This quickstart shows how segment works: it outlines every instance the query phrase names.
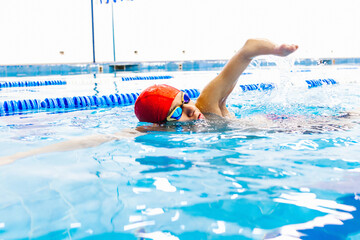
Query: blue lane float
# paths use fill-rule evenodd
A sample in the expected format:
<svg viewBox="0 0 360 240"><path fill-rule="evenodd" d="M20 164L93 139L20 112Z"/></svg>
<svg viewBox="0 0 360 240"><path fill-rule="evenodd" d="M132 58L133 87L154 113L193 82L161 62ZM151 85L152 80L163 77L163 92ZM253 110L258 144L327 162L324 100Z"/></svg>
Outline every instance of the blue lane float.
<svg viewBox="0 0 360 240"><path fill-rule="evenodd" d="M239 85L243 92L259 90L257 91L265 91L274 89L277 86L273 83L258 83L260 84L255 84ZM338 83L334 80L335 79L329 78L327 79L321 79L309 80L305 80L309 89L312 88L321 86L326 85L333 85Z"/></svg>
<svg viewBox="0 0 360 240"><path fill-rule="evenodd" d="M8 115L10 114L21 113L27 110L56 109L74 108L95 107L101 107L124 106L134 104L140 93L124 93L122 94L115 94L100 96L80 96L56 98L47 98L41 101L37 99L15 100L11 100L0 102L0 115ZM260 83L256 84L239 85L243 92L252 91L266 91L274 89L277 86L273 83ZM327 79L305 80L308 85L308 88L318 87L324 85L333 85L338 83L333 79L329 78ZM200 94L199 89L181 89L188 94L190 98L197 98ZM171 76L155 76L159 79L167 79L172 78ZM54 82L59 82L57 81L45 81L45 85L50 85ZM126 79L123 81L138 80L143 80L138 78L139 79ZM60 80L61 84L66 84L66 82ZM147 76L147 79L151 80L151 77Z"/></svg>
<svg viewBox="0 0 360 240"><path fill-rule="evenodd" d="M306 80L307 85L308 83L308 88L312 88L321 86L325 84L328 85L333 85L338 83L333 79L329 78L327 79L322 79L310 80Z"/></svg>
<svg viewBox="0 0 360 240"><path fill-rule="evenodd" d="M29 81L7 82L0 82L0 88L4 88L19 87L29 87L36 86L55 85L65 85L66 83L66 81L58 80L53 80L49 81Z"/></svg>
<svg viewBox="0 0 360 240"><path fill-rule="evenodd" d="M243 92L249 91L253 91L257 90L260 91L264 91L271 90L275 88L275 84L273 83L260 83L258 84L254 84L240 85L240 89L241 88Z"/></svg>
<svg viewBox="0 0 360 240"><path fill-rule="evenodd" d="M122 77L122 81L126 81L143 80L159 80L170 79L174 77L172 76L166 75L164 76L143 76L127 77Z"/></svg>
<svg viewBox="0 0 360 240"><path fill-rule="evenodd" d="M61 109L72 108L100 107L104 107L125 106L134 104L136 100L140 93L123 93L121 94L114 94L99 96L94 95L92 96L78 96L70 97L50 98L46 98L42 101L37 99L13 100L8 100L0 103L0 115L10 115L18 113L22 113L29 110ZM182 91L186 92L190 98L197 98L200 94L199 89L183 89Z"/></svg>

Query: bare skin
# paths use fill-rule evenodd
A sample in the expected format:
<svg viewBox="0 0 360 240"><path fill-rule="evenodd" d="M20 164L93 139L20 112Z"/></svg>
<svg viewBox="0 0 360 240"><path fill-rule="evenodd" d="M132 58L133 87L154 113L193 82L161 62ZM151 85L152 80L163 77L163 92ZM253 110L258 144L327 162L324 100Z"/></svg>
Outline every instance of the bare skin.
<svg viewBox="0 0 360 240"><path fill-rule="evenodd" d="M10 164L16 160L36 155L53 152L67 151L71 151L84 148L90 148L98 146L106 142L123 139L125 138L127 139L145 134L140 132L133 129L125 129L119 132L109 135L100 134L75 138L67 141L57 143L47 146L30 150L26 152L19 152L10 156L0 157L0 165Z"/></svg>
<svg viewBox="0 0 360 240"><path fill-rule="evenodd" d="M284 44L279 46L267 40L257 39L250 39L245 44L229 61L219 75L206 86L201 93L196 103L192 101L182 106L183 114L179 120L180 122L204 119L206 115L213 114L221 117L228 118L232 116L226 107L226 102L227 98L234 88L241 74L247 67L253 58L260 55L267 55L286 56L297 50L298 46ZM162 130L155 126L147 126L144 128L137 128L136 130L126 129L112 135L95 135L82 137L36 149L25 152L20 152L10 156L0 157L0 165L12 163L16 160L40 154L63 151L70 151L82 148L86 148L95 147L103 143L124 138L136 137L144 134L144 132L155 130ZM180 92L175 98L172 103L169 113L176 107L182 105L181 96Z"/></svg>
<svg viewBox="0 0 360 240"><path fill-rule="evenodd" d="M182 117L177 121L187 121L196 120L210 114L214 114L221 117L230 118L234 116L227 110L226 101L228 97L233 90L240 76L247 67L253 58L260 55L267 55L286 56L292 53L298 49L298 45L286 45L288 44L277 45L267 40L259 39L250 39L245 44L229 61L219 75L207 84L207 86L202 90L200 95L196 102L197 103L191 102L183 105L183 112ZM173 102L169 112L177 106L182 105L180 92Z"/></svg>
<svg viewBox="0 0 360 240"><path fill-rule="evenodd" d="M169 111L168 114L168 115L177 107L182 105L183 114L182 114L180 119L177 121L183 122L187 121L191 121L200 119L204 119L204 116L196 106L194 101L190 100L190 102L186 104L185 102L183 105L182 100L182 92L179 92L173 101Z"/></svg>

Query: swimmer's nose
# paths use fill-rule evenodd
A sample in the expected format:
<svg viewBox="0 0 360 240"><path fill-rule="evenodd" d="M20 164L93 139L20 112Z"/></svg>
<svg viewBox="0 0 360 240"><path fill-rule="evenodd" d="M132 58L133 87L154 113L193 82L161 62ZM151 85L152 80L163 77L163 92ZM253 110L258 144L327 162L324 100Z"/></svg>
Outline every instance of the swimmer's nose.
<svg viewBox="0 0 360 240"><path fill-rule="evenodd" d="M183 112L187 115L185 116L192 117L194 115L195 111L195 107L191 105L185 104L183 106Z"/></svg>

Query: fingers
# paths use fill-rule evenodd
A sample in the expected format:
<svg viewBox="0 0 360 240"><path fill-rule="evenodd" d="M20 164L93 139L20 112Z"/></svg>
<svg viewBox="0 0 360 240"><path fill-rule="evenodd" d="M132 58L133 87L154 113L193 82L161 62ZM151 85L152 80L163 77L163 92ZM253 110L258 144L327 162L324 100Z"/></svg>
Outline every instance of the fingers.
<svg viewBox="0 0 360 240"><path fill-rule="evenodd" d="M298 49L298 45L292 44L293 45L283 44L279 46L277 50L275 55L282 56L286 56L294 52Z"/></svg>

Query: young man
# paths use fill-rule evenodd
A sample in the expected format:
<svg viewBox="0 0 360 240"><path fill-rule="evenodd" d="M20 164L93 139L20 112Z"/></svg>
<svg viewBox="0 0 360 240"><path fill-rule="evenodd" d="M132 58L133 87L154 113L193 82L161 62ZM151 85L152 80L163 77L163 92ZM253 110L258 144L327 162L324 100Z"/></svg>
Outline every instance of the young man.
<svg viewBox="0 0 360 240"><path fill-rule="evenodd" d="M187 95L179 90L170 86L164 84L151 86L143 91L138 98L135 104L135 113L137 117L141 122L162 123L173 121L178 121L182 122L207 118L208 119L216 117L230 118L234 116L227 110L226 103L227 98L233 90L241 74L247 67L253 58L260 55L267 55L286 56L292 53L298 49L298 45L290 45L284 44L279 46L267 40L259 39L250 39L245 44L229 61L217 77L211 81L202 91L196 102L191 101Z"/></svg>

